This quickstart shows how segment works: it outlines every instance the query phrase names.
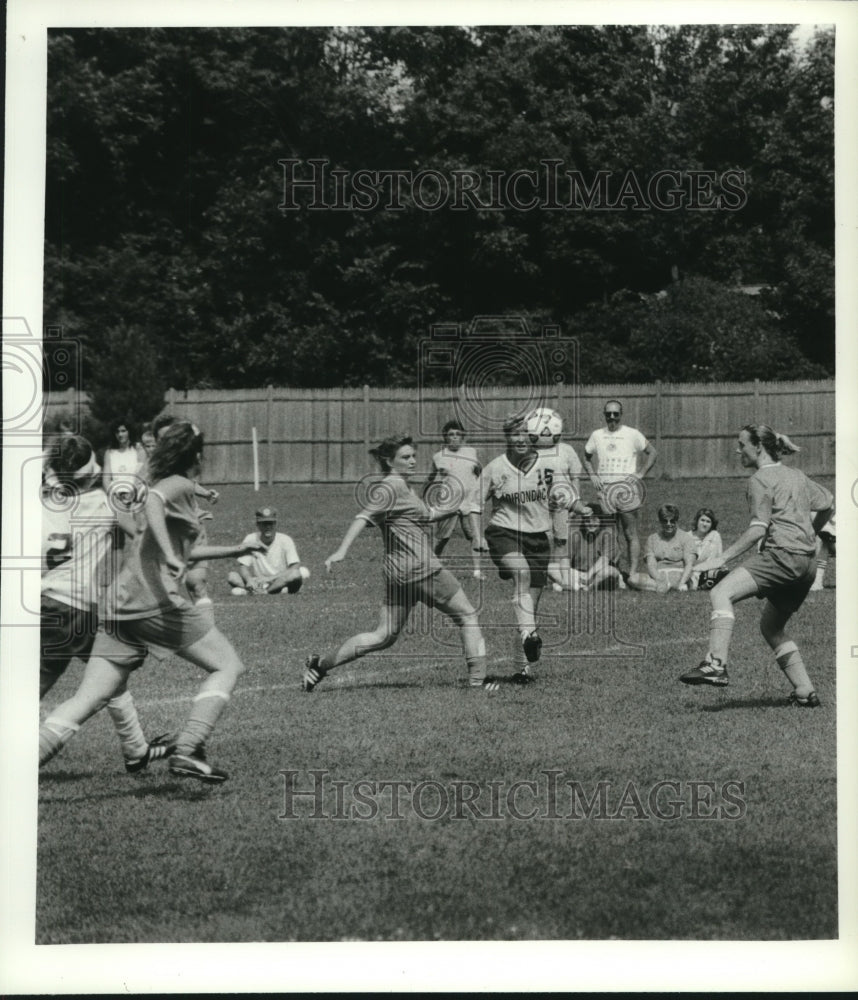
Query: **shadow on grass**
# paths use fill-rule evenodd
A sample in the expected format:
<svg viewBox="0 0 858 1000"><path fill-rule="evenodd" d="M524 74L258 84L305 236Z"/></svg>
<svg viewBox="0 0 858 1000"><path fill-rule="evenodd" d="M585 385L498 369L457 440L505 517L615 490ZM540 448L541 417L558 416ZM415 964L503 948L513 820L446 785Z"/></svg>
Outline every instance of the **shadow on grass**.
<svg viewBox="0 0 858 1000"><path fill-rule="evenodd" d="M700 710L706 712L718 712L735 709L756 708L777 708L786 709L790 707L786 701L785 697L767 696L768 697L738 699L729 701L725 701L715 705L701 706Z"/></svg>
<svg viewBox="0 0 858 1000"><path fill-rule="evenodd" d="M357 681L353 683L347 683L314 692L314 697L318 694L331 694L345 691L352 692L391 689L414 689L427 687L426 683L401 681L363 682Z"/></svg>
<svg viewBox="0 0 858 1000"><path fill-rule="evenodd" d="M176 778L165 774L158 783L151 782L141 783L141 778L131 778L123 782L123 786L110 791L76 795L71 797L44 795L39 798L40 804L63 803L81 803L131 798L140 800L155 799L174 801L196 801L209 794L213 789L221 787L189 779ZM93 774L68 775L65 780L73 778L85 779Z"/></svg>
<svg viewBox="0 0 858 1000"><path fill-rule="evenodd" d="M53 771L39 772L39 784L46 783L61 783L71 781L84 779L90 776L91 772Z"/></svg>

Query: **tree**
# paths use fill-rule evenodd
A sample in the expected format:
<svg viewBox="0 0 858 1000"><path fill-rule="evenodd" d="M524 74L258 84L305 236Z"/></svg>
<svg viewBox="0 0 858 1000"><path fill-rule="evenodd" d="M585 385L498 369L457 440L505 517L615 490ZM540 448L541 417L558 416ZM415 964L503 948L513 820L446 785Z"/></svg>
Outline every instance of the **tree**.
<svg viewBox="0 0 858 1000"><path fill-rule="evenodd" d="M141 327L121 324L104 331L100 341L99 365L93 366L89 381L85 387L90 397L90 432L96 445L107 442L109 425L117 419L127 420L138 429L141 423L152 419L163 408L166 382L159 368L158 361Z"/></svg>

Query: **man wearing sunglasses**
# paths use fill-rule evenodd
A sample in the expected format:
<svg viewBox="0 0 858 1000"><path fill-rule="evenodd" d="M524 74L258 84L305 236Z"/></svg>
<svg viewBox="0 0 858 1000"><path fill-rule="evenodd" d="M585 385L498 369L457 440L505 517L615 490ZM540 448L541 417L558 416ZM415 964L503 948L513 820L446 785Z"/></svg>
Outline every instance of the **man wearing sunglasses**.
<svg viewBox="0 0 858 1000"><path fill-rule="evenodd" d="M640 543L638 533L638 512L643 502L645 491L642 481L657 460L657 451L641 432L623 424L623 407L619 400L608 400L604 408L606 427L594 430L585 445L583 465L595 488L606 513L615 513L629 550L629 575L637 574L640 558ZM639 456L643 456L643 463L641 467Z"/></svg>

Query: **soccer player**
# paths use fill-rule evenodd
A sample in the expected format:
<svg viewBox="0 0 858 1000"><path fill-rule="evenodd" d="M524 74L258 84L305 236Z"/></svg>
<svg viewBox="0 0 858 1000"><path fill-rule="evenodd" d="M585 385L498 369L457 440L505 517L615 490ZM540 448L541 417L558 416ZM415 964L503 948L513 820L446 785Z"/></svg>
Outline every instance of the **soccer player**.
<svg viewBox="0 0 858 1000"><path fill-rule="evenodd" d="M558 439L552 448L541 450L540 460L549 490L549 505L552 523L551 541L552 551L548 571L554 589L560 591L569 588L572 577L569 547L569 533L570 503L580 497L579 481L583 470L581 462L574 448L566 442ZM558 502L562 497L564 502Z"/></svg>
<svg viewBox="0 0 858 1000"><path fill-rule="evenodd" d="M256 531L246 536L242 544L256 540L261 547L238 558L238 569L230 571L228 578L234 596L244 596L250 593L280 594L284 589L290 594L298 593L309 571L301 565L296 547L292 538L284 533L277 532L277 510L270 507L263 507L256 511Z"/></svg>
<svg viewBox="0 0 858 1000"><path fill-rule="evenodd" d="M590 503L590 514L580 519L579 529L570 532L569 551L572 574L572 589L593 591L601 589L625 589L626 585L615 563L618 553L616 534L612 518L605 520L601 506L597 503Z"/></svg>
<svg viewBox="0 0 858 1000"><path fill-rule="evenodd" d="M105 601L119 557L118 550L124 538L119 522L125 518L130 535L135 531L129 514L115 512L102 488L101 471L88 440L69 434L55 444L52 454L53 487L43 491L40 650L40 700L51 689L75 656L85 661L91 654L98 626L100 606ZM148 741L144 735L132 696L123 684L105 704L118 735L127 772L136 774L167 753L165 736ZM47 718L46 725L56 725L56 712Z"/></svg>
<svg viewBox="0 0 858 1000"><path fill-rule="evenodd" d="M257 545L198 547L199 526L193 488L202 462L203 436L197 427L186 421L178 421L164 431L150 459L150 483L145 507L146 523L127 554L117 578L116 606L107 616L106 628L98 633L79 688L40 728L40 765L53 758L87 719L124 688L130 674L142 664L150 648L175 653L207 672L189 716L170 749L169 768L172 775L213 783L225 782L228 774L206 762L205 745L245 667L233 647L212 623L210 617L192 602L183 578L190 558L224 558L250 551Z"/></svg>
<svg viewBox="0 0 858 1000"><path fill-rule="evenodd" d="M196 604L207 614L212 625L214 624L211 599L208 594L208 566L206 560L202 559L191 562L187 569L185 581L189 593ZM200 507L199 498L213 504L219 500L219 491L208 488L198 482L194 482L194 490L196 515L200 525L200 533L197 539L197 547L204 547L208 545L208 537L205 522L212 519L212 513ZM150 426L156 442L161 438L168 428L177 422L178 418L169 414L162 414L154 419Z"/></svg>
<svg viewBox="0 0 858 1000"><path fill-rule="evenodd" d="M833 498L831 493L796 469L782 465L780 457L800 450L785 436L762 424L744 426L738 435L737 452L743 467L755 470L748 483L747 492L751 521L745 532L720 555L694 567L701 572L716 569L759 543L761 548L742 565L734 569L709 592L712 606L708 653L700 665L679 677L684 684L726 686L729 648L734 624L733 604L753 596L764 599L759 629L793 688L788 703L802 707L818 707L820 703L796 643L788 638L784 629L791 616L800 608L814 581L816 564L816 536L830 516Z"/></svg>
<svg viewBox="0 0 858 1000"><path fill-rule="evenodd" d="M640 543L638 535L638 512L643 500L644 492L642 481L657 460L657 451L641 432L623 424L623 407L619 400L608 400L603 409L607 427L594 430L585 445L583 464L607 513L616 513L629 550L629 575L637 573L640 556ZM638 469L640 455L644 455L644 465Z"/></svg>
<svg viewBox="0 0 858 1000"><path fill-rule="evenodd" d="M491 517L484 533L491 557L502 579L513 581L513 607L520 638L514 649L514 661L517 668L512 677L513 683L526 684L533 680L531 665L539 661L543 641L538 632L536 618L539 601L546 582L550 550L549 533L552 527L549 505L550 476L546 478L546 466L538 451L530 442L523 417L512 415L503 423L507 449L484 468L481 479L481 506L484 511L491 500ZM577 499L577 513L588 514L589 508Z"/></svg>
<svg viewBox="0 0 858 1000"><path fill-rule="evenodd" d="M385 594L376 630L352 636L336 650L325 655L313 654L306 661L302 684L303 690L309 694L330 671L366 655L390 647L396 640L418 600L447 614L459 628L469 676L469 687L496 690L496 682L487 680L485 645L476 613L455 576L445 568L434 554L428 528L430 523L455 514L456 510L430 509L408 484L416 468L416 454L411 436L393 435L370 452L379 464L384 477L368 488L366 501L352 522L338 548L325 561L327 571L345 558L353 542L369 524L381 529L385 549L384 564Z"/></svg>
<svg viewBox="0 0 858 1000"><path fill-rule="evenodd" d="M480 532L479 483L481 468L475 449L465 444L466 433L462 424L456 420L449 420L442 429L444 447L433 455L431 472L424 493L424 498L431 496L433 483L448 481L455 485L455 493L464 495L461 511L458 515L444 519L436 524L434 551L437 556L441 557L458 521L466 539L471 544L474 579L485 579L480 563L480 553L485 550Z"/></svg>
<svg viewBox="0 0 858 1000"><path fill-rule="evenodd" d="M629 586L635 589L666 593L670 590L688 591L688 584L697 555L694 539L691 533L678 528L679 514L678 508L672 504L665 504L658 509L659 530L648 537L645 560L647 573L629 574Z"/></svg>

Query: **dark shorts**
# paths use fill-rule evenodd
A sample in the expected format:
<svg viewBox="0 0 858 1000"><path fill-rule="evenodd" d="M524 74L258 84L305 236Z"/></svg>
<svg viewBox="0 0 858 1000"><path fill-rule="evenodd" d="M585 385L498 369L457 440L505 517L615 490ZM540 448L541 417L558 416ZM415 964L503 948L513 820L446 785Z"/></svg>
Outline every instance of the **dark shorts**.
<svg viewBox="0 0 858 1000"><path fill-rule="evenodd" d="M777 549L768 549L753 556L741 565L751 575L758 587L758 597L767 599L779 610L787 614L792 614L801 606L814 582L816 569L816 554L796 554Z"/></svg>
<svg viewBox="0 0 858 1000"><path fill-rule="evenodd" d="M49 666L51 673L59 676L66 668L72 657L76 656L86 660L90 654L96 637L98 625L98 616L95 610L82 611L48 597L42 597L41 602L40 627L40 659L43 666Z"/></svg>
<svg viewBox="0 0 858 1000"><path fill-rule="evenodd" d="M108 621L98 634L91 655L103 657L111 662L134 670L141 665L150 649L159 657L171 652L178 653L202 639L213 627L213 617L204 608L190 607L168 609L152 617Z"/></svg>
<svg viewBox="0 0 858 1000"><path fill-rule="evenodd" d="M441 568L423 579L405 584L398 584L388 580L385 589L385 604L389 606L403 606L410 607L421 601L432 608L437 603L446 604L461 589L461 585L455 576L446 568Z"/></svg>
<svg viewBox="0 0 858 1000"><path fill-rule="evenodd" d="M486 528L485 535L490 555L498 570L501 579L512 579L512 575L503 564L503 557L512 554L523 555L530 570L530 585L539 589L547 584L547 571L551 548L547 532L528 533L515 531L501 527L490 525Z"/></svg>

